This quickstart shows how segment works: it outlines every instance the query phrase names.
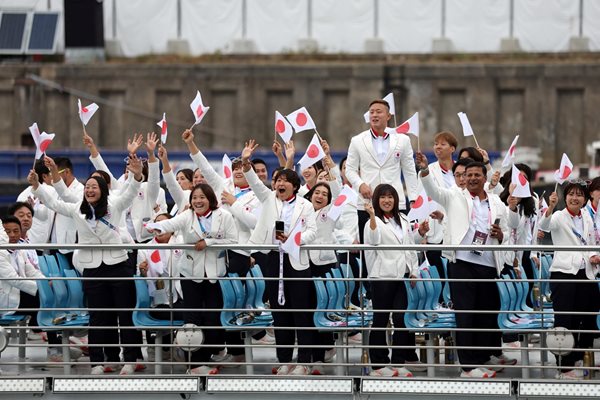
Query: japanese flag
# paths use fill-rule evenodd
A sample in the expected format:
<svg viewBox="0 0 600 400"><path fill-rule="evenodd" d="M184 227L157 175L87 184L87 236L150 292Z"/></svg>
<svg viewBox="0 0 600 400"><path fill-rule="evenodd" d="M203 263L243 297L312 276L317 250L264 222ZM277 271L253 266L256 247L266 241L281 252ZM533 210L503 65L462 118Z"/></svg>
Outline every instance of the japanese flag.
<svg viewBox="0 0 600 400"><path fill-rule="evenodd" d="M525 176L518 168L517 169L513 163L512 167L512 171L511 184L515 184L515 187L511 195L518 198L527 198L532 197L529 182Z"/></svg>
<svg viewBox="0 0 600 400"><path fill-rule="evenodd" d="M299 160L298 164L300 164L300 170L302 171L325 157L325 153L320 143L318 136L315 133L308 147L304 156Z"/></svg>
<svg viewBox="0 0 600 400"><path fill-rule="evenodd" d="M295 132L297 133L302 131L311 129L316 130L316 127L310 115L305 107L301 107L301 108L287 115L286 117L290 123L294 128Z"/></svg>
<svg viewBox="0 0 600 400"><path fill-rule="evenodd" d="M293 128L283 115L279 111L275 111L275 132L282 138L285 143L287 143L291 140L293 133Z"/></svg>
<svg viewBox="0 0 600 400"><path fill-rule="evenodd" d="M285 243L281 243L281 249L296 261L300 261L300 247L301 243L302 221L299 221L290 233Z"/></svg>
<svg viewBox="0 0 600 400"><path fill-rule="evenodd" d="M416 113L406 121L399 126L395 128L395 132L404 134L408 133L412 134L417 137L419 136L419 116L418 112L414 112Z"/></svg>
<svg viewBox="0 0 600 400"><path fill-rule="evenodd" d="M573 165L566 154L563 153L560 166L558 170L556 170L554 174L556 181L560 184L564 183L569 177L573 169Z"/></svg>
<svg viewBox="0 0 600 400"><path fill-rule="evenodd" d="M519 135L516 135L506 154L504 159L502 163L502 168L505 168L511 165L513 162L514 157L516 148L516 144L519 138Z"/></svg>
<svg viewBox="0 0 600 400"><path fill-rule="evenodd" d="M227 154L224 154L222 161L222 167L223 175L225 179L231 178L233 169L232 168L232 162L230 158L229 158Z"/></svg>
<svg viewBox="0 0 600 400"><path fill-rule="evenodd" d="M545 199L546 198L542 198L540 204L540 215L544 215L549 207Z"/></svg>
<svg viewBox="0 0 600 400"><path fill-rule="evenodd" d="M99 108L99 107L96 103L92 103L87 106L88 107L83 107L79 98L78 101L78 112L81 120L84 125L86 126L91 118L94 114Z"/></svg>
<svg viewBox="0 0 600 400"><path fill-rule="evenodd" d="M46 150L51 143L55 136L55 134L49 134L45 132L40 133L37 123L33 123L33 125L29 127L30 132L36 145L36 151L35 160L39 159L46 151Z"/></svg>
<svg viewBox="0 0 600 400"><path fill-rule="evenodd" d="M389 110L390 114L395 115L395 103L393 93L389 93L382 99L385 101L389 104ZM370 119L369 110L367 110L363 116L364 116L365 123L369 123Z"/></svg>
<svg viewBox="0 0 600 400"><path fill-rule="evenodd" d="M190 106L195 118L195 125L199 124L206 114L210 107L204 105L202 101L201 95L198 90L195 99L191 102Z"/></svg>
<svg viewBox="0 0 600 400"><path fill-rule="evenodd" d="M430 200L425 191L423 189L418 197L414 200L416 201L411 205L411 208L407 216L410 221L416 220L421 221L429 217L429 214L432 212L431 207Z"/></svg>
<svg viewBox="0 0 600 400"><path fill-rule="evenodd" d="M460 112L457 114L460 120L463 130L463 134L465 137L469 136L473 136L474 134L473 130L467 116L464 112Z"/></svg>
<svg viewBox="0 0 600 400"><path fill-rule="evenodd" d="M163 113L163 116L161 120L157 124L161 129L161 143L164 144L166 143L168 131L167 128L166 113Z"/></svg>
<svg viewBox="0 0 600 400"><path fill-rule="evenodd" d="M338 220L342 212L343 207L347 204L352 204L357 205L358 195L350 186L344 185L344 186L340 193L335 200L331 203L330 209L327 215L331 220L336 221Z"/></svg>
<svg viewBox="0 0 600 400"><path fill-rule="evenodd" d="M146 274L150 277L158 277L162 275L164 271L164 268L159 249L153 250L147 250L148 274Z"/></svg>

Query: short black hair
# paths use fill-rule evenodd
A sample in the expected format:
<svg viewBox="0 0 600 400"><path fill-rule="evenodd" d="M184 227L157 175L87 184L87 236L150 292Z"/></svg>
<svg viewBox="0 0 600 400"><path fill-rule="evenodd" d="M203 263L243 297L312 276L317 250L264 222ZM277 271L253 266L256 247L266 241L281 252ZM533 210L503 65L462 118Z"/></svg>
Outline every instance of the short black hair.
<svg viewBox="0 0 600 400"><path fill-rule="evenodd" d="M581 180L575 180L571 181L567 181L567 182L563 190L563 193L566 201L566 195L573 190L577 190L577 189L581 190L583 194L586 201L590 200L590 193L588 189L588 186L586 182Z"/></svg>
<svg viewBox="0 0 600 400"><path fill-rule="evenodd" d="M453 164L452 169L453 174L456 170L458 166L466 166L474 162L475 161L471 158L467 157L468 158L463 158L458 160Z"/></svg>
<svg viewBox="0 0 600 400"><path fill-rule="evenodd" d="M16 217L12 215L10 215L2 218L2 224L14 223L18 225L21 229L21 224L20 220Z"/></svg>
<svg viewBox="0 0 600 400"><path fill-rule="evenodd" d="M34 170L38 176L38 179L39 183L43 183L43 179L42 175L44 174L49 175L50 173L49 169L46 166L43 160L37 160L34 166Z"/></svg>
<svg viewBox="0 0 600 400"><path fill-rule="evenodd" d="M461 148L457 153L459 158L461 157L460 156L463 152L467 152L468 154L468 158L470 158L478 162L483 162L483 157L479 151L474 147L464 147L466 148Z"/></svg>
<svg viewBox="0 0 600 400"><path fill-rule="evenodd" d="M263 159L257 158L255 158L251 160L252 164L261 164L265 165L266 168L267 164Z"/></svg>
<svg viewBox="0 0 600 400"><path fill-rule="evenodd" d="M214 210L218 208L218 201L216 195L214 191L210 185L205 183L200 183L194 187L190 193L189 200L190 207L191 205L193 195L196 190L201 190L209 202L209 209Z"/></svg>
<svg viewBox="0 0 600 400"><path fill-rule="evenodd" d="M31 213L32 217L34 216L34 211L32 205L27 202L16 202L9 206L9 207L7 211L9 215L14 216L17 210L24 207L28 209Z"/></svg>
<svg viewBox="0 0 600 400"><path fill-rule="evenodd" d="M293 185L294 189L294 193L295 195L298 191L300 187L301 183L300 179L298 175L295 171L288 169L283 168L285 169L280 170L274 178L276 182L280 177L285 177L285 180Z"/></svg>
<svg viewBox="0 0 600 400"><path fill-rule="evenodd" d="M59 170L62 169L68 168L69 169L73 172L73 165L70 159L66 157L55 157L54 161L56 165Z"/></svg>
<svg viewBox="0 0 600 400"><path fill-rule="evenodd" d="M389 113L390 107L389 103L385 100L381 99L376 99L372 101L371 102L369 105L369 109L374 104L381 104L387 107Z"/></svg>
<svg viewBox="0 0 600 400"><path fill-rule="evenodd" d="M110 175L105 171L101 170L97 170L90 174L90 177L95 174L97 174L104 179L109 187L110 187L111 181Z"/></svg>
<svg viewBox="0 0 600 400"><path fill-rule="evenodd" d="M466 165L465 170L471 168L481 168L482 171L485 178L487 175L487 170L486 165L482 162L476 161L474 161Z"/></svg>
<svg viewBox="0 0 600 400"><path fill-rule="evenodd" d="M328 192L327 199L327 204L328 206L331 202L332 198L332 194L331 189L329 184L325 182L320 182L314 185L305 195L304 198L310 202L315 190L319 187L323 187L327 188Z"/></svg>
<svg viewBox="0 0 600 400"><path fill-rule="evenodd" d="M178 170L176 174L174 175L176 176L181 173L183 174L188 181L193 182L193 178L194 172L192 169L187 168L183 168L183 169Z"/></svg>

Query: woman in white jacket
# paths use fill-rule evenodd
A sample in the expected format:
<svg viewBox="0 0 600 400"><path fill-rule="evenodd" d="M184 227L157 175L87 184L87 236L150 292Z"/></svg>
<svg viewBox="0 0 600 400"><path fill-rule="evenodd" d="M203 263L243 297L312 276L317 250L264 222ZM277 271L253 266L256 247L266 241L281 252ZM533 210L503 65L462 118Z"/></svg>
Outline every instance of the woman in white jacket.
<svg viewBox="0 0 600 400"><path fill-rule="evenodd" d="M149 230L160 233L173 232L179 234L181 242L195 245L194 250L184 250L179 266L180 275L186 279L181 279L182 292L185 299L184 307L187 311L183 314L185 322L201 326L220 326L220 312L223 307L223 300L221 288L217 279L226 275L226 262L223 251L212 249L208 246L215 244L228 244L237 243L238 234L234 219L230 213L218 207L218 203L215 193L208 184L199 184L192 190L189 200L189 208L171 219L164 220L148 225ZM195 375L218 374L218 368L204 365L210 361L211 355L216 348L204 346L191 354L192 367L188 372ZM203 329L206 345L224 344L224 335L221 329Z"/></svg>
<svg viewBox="0 0 600 400"><path fill-rule="evenodd" d="M372 302L374 313L372 327L378 329L370 332L369 345L374 346L386 346L386 329L389 319L389 312L376 312L376 310L407 310L408 300L404 279L409 277L414 278L418 265L417 251L370 250L365 252L371 287ZM372 203L365 202L365 210L369 215L369 223L365 225L364 232L365 244L380 245L414 244L413 233L407 217L398 211L399 200L397 191L390 184L380 184L374 189ZM415 349L393 348L391 362L388 349L371 347L369 351L372 367L371 376L396 376L411 377L412 373L405 366L415 367L419 362ZM392 346L415 346L415 333L404 330L404 313L399 311L391 313L395 329L392 340ZM422 237L426 232L427 224L422 224L419 229Z"/></svg>
<svg viewBox="0 0 600 400"><path fill-rule="evenodd" d="M598 312L599 306L599 292L597 283L582 283L577 281L595 280L600 262L600 255L592 248L586 252L583 248L578 251L555 251L550 271L550 280L568 280L572 282L551 282L550 286L552 294L554 311L563 313L555 315L555 326L576 330L596 330L596 315L579 315L574 312ZM566 208L552 214L558 201L556 191L549 196L549 207L540 222L540 229L551 232L553 245L588 246L594 246L593 222L587 212L583 209L589 196L587 185L584 181L571 181L564 188ZM580 351L573 351L561 359L562 371L558 377L562 379L583 379L583 370L570 368L583 359L583 351L593 346L594 333L573 333L575 340L574 349L584 349Z"/></svg>
<svg viewBox="0 0 600 400"><path fill-rule="evenodd" d="M121 244L122 240L118 226L122 216L138 191L143 178L141 161L134 155L130 155L127 168L130 172L130 181L126 190L118 195L109 195L107 183L100 177L89 177L85 183L83 199L76 203L67 203L52 196L43 185L39 184L37 174L31 169L27 179L34 189L32 193L42 201L50 209L59 214L71 217L80 244ZM95 311L99 309L133 309L135 305L135 288L133 280L84 280L83 287L88 303L91 327L115 326L119 325L125 328L120 330L120 342L123 346L124 360L128 363L120 371L124 375L133 373L139 349L130 345L140 345L139 334L128 328L132 326L132 311ZM74 251L73 264L82 273L84 278L101 278L132 277L132 271L128 264L127 250L118 249L79 249ZM114 364L119 364L119 347L103 347L97 345L108 344L119 344L119 338L114 329L89 329L90 361L95 364L92 369L92 374L100 374L114 371Z"/></svg>

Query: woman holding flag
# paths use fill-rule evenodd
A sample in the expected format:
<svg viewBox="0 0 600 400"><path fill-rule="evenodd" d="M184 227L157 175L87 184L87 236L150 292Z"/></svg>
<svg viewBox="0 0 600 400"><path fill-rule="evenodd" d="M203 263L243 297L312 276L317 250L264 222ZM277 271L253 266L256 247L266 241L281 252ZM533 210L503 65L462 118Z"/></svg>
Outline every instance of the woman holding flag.
<svg viewBox="0 0 600 400"><path fill-rule="evenodd" d="M250 159L258 145L252 139L246 143L241 155L243 172L250 186L262 205L262 211L247 244L276 244L280 246L279 251L268 251L266 255L267 263L265 271L265 277L280 279L266 281L266 289L274 321L277 347L276 351L280 366L272 371L278 375L306 375L310 373L309 364L312 358L312 346L314 342L314 332L304 328L313 326L313 313L308 311L277 312L281 309L310 309L313 302L314 292L308 254L306 250L300 250L299 245L313 243L317 230L314 220L311 216L314 210L312 204L305 199L297 196L301 181L295 171L287 169L280 170L275 176L273 191L265 186L253 170ZM296 336L298 344L297 365L292 364L293 348ZM284 280L284 278L305 278L296 280ZM290 327L294 329L277 329Z"/></svg>
<svg viewBox="0 0 600 400"><path fill-rule="evenodd" d="M555 327L564 327L570 330L596 330L596 315L580 315L576 312L598 312L600 295L597 283L581 284L577 281L595 280L600 262L600 255L591 248L587 251L555 251L550 271L550 280L567 280L571 282L551 282L550 286L552 294L554 310L558 312L555 316ZM595 245L594 224L588 212L582 211L589 197L588 187L586 181L576 180L567 183L564 189L566 207L562 210L552 214L558 202L558 195L554 191L549 198L549 207L540 222L540 229L551 232L554 245L565 246L591 246ZM573 351L560 359L562 369L557 378L574 380L583 379L583 369L573 369L577 362L582 362L585 349L591 348L593 344L594 334L584 332L574 333L575 343Z"/></svg>

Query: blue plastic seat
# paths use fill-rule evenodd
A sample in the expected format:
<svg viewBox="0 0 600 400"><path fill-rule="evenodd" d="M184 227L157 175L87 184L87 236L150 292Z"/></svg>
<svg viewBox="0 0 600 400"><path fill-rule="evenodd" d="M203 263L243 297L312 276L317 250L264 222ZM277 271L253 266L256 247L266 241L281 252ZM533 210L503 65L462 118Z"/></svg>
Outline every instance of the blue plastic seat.
<svg viewBox="0 0 600 400"><path fill-rule="evenodd" d="M235 280L222 279L218 281L221 287L223 299L223 309L220 314L220 318L222 326L227 327L238 327L242 326L251 328L256 327L267 327L271 325L272 321L252 316L250 320L250 313L236 311L233 309L239 309L243 308L244 299L243 294L239 293L240 288L236 289L234 284ZM237 274L230 274L230 276L237 276ZM244 319L248 317L248 321Z"/></svg>
<svg viewBox="0 0 600 400"><path fill-rule="evenodd" d="M136 296L136 308L133 312L132 320L135 326L150 327L159 327L182 326L185 322L181 320L174 320L172 321L153 318L148 310L143 310L151 308L151 301L146 280L137 279L135 280ZM162 312L165 309L161 309Z"/></svg>

